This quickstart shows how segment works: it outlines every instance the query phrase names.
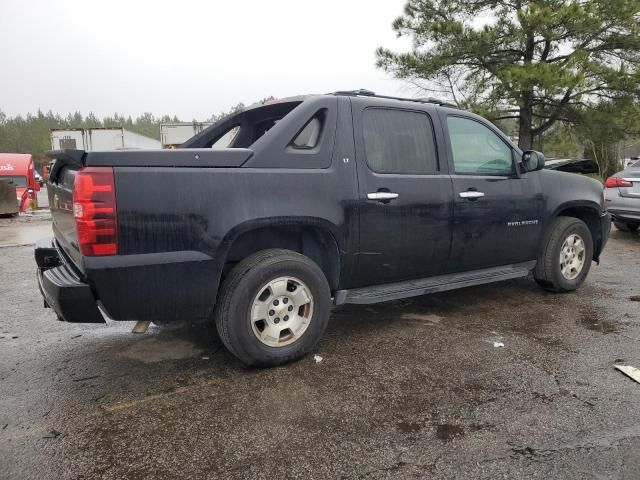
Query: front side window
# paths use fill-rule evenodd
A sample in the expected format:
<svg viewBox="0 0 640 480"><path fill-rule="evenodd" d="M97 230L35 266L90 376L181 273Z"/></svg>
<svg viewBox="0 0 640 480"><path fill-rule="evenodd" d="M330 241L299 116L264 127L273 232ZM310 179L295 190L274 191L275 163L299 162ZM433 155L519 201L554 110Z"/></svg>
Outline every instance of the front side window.
<svg viewBox="0 0 640 480"><path fill-rule="evenodd" d="M425 174L437 172L437 161L435 144L431 120L426 114L414 111L373 108L369 108L364 111L363 124L364 144L367 163L373 171L381 173Z"/></svg>
<svg viewBox="0 0 640 480"><path fill-rule="evenodd" d="M512 150L499 136L486 126L474 120L450 115L447 120L455 173L460 174L493 175L505 176L514 174Z"/></svg>

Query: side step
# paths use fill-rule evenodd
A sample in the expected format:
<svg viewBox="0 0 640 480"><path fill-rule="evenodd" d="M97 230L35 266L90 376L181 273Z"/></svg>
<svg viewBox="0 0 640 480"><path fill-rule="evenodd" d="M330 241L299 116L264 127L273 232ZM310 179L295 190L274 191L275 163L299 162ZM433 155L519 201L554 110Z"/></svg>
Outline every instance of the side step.
<svg viewBox="0 0 640 480"><path fill-rule="evenodd" d="M426 278L347 290L335 291L334 302L337 306L344 303L359 304L368 304L400 299L472 286L518 278L527 276L535 266L535 261L527 262L465 272L438 276Z"/></svg>

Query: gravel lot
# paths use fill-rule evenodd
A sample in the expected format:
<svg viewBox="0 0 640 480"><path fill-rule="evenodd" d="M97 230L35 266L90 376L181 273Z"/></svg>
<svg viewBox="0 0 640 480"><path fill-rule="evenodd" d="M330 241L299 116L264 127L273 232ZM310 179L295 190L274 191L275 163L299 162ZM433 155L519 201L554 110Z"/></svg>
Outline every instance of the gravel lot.
<svg viewBox="0 0 640 480"><path fill-rule="evenodd" d="M202 328L152 329L145 335L131 335L132 324L80 325L57 323L51 310L43 310L35 279L31 247L0 247L0 479L285 478L495 478L640 479L640 385L613 369L616 362L640 366L640 236L614 231L600 266L594 266L585 286L573 295L546 294L531 280L519 280L368 307L348 306L336 309L316 353L324 358L316 365L312 355L292 365L268 370L247 369L223 349L214 333Z"/></svg>

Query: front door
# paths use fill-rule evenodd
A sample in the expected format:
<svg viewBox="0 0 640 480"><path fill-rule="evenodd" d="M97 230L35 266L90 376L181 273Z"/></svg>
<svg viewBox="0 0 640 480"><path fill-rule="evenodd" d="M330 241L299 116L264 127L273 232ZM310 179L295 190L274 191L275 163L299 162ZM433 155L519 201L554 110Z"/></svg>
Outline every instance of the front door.
<svg viewBox="0 0 640 480"><path fill-rule="evenodd" d="M441 112L441 120L446 136L454 199L454 219L451 268L455 271L464 271L536 260L541 236L543 207L544 202L539 185L539 176L535 173L521 173L515 160L519 154L493 125L477 118L449 112Z"/></svg>
<svg viewBox="0 0 640 480"><path fill-rule="evenodd" d="M391 107L384 100L352 98L359 189L360 243L358 262L358 283L362 286L425 277L440 274L447 268L452 232L452 187L446 163L437 161L443 138L433 106L417 104L415 108L400 109Z"/></svg>

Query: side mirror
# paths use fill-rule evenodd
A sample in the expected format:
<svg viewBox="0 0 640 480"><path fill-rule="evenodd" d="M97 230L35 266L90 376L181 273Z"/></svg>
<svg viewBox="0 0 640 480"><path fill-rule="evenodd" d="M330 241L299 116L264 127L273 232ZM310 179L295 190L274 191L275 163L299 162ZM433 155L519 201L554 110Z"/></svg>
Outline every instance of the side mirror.
<svg viewBox="0 0 640 480"><path fill-rule="evenodd" d="M522 161L526 171L531 172L540 170L544 168L545 164L545 159L544 155L540 152L532 150L524 152L522 156Z"/></svg>

